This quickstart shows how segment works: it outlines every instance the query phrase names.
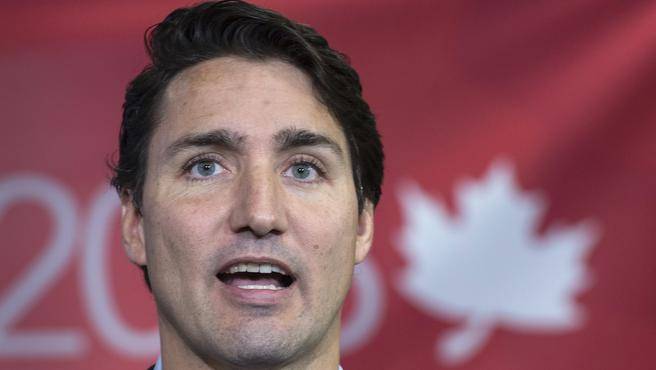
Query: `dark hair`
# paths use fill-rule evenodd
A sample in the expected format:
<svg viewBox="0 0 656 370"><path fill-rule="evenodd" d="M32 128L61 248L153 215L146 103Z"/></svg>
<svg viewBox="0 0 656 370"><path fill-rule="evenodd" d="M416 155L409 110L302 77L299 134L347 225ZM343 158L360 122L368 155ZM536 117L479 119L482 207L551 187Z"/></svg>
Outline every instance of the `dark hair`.
<svg viewBox="0 0 656 370"><path fill-rule="evenodd" d="M119 162L112 166L113 174L111 183L122 196L130 194L137 211L141 210L143 186L145 181L148 145L157 123L157 116L164 92L171 80L183 70L204 61L224 56L237 56L256 60L277 59L287 62L303 71L310 77L319 100L324 104L339 123L348 142L358 202L358 211L362 211L366 198L376 205L380 199L383 174L383 150L373 115L367 103L363 100L359 76L350 65L346 56L330 48L328 42L312 28L292 21L275 12L240 1L228 0L202 3L191 7L174 10L162 22L147 30L145 36L146 49L152 62L127 86L119 139Z"/></svg>

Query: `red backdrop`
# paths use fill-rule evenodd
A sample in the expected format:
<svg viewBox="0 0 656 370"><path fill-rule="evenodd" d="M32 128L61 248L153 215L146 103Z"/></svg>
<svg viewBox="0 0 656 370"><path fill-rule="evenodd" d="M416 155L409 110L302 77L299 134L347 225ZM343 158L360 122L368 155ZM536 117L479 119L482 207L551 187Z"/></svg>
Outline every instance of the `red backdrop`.
<svg viewBox="0 0 656 370"><path fill-rule="evenodd" d="M376 211L376 234L373 253L358 274L344 314L343 365L347 369L653 369L656 365L656 158L656 3L649 1L386 1L273 1L261 3L318 29L339 49L347 53L362 76L366 96L377 115L387 155L383 201ZM105 160L116 148L124 86L146 63L141 34L183 1L35 1L5 1L0 16L0 243L0 369L143 369L155 360L158 350L153 302L141 280L140 272L123 256L117 225L117 198L108 188Z"/></svg>

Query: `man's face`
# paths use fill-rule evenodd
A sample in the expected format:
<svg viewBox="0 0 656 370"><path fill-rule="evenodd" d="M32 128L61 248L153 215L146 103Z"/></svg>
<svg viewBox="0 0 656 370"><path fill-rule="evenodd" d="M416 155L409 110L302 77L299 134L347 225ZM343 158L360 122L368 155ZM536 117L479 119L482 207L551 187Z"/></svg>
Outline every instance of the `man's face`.
<svg viewBox="0 0 656 370"><path fill-rule="evenodd" d="M316 99L309 78L295 67L280 61L257 62L229 56L205 62L184 71L171 82L163 98L159 126L155 129L148 151L147 172L143 195L142 217L137 213L128 199L123 200L123 229L126 251L133 262L148 266L152 288L159 314L163 351L180 352L179 357L197 357L210 364L267 365L320 356L337 351L340 309L351 282L354 264L361 262L369 250L373 231L371 203L359 216L348 148L344 134L325 106Z"/></svg>

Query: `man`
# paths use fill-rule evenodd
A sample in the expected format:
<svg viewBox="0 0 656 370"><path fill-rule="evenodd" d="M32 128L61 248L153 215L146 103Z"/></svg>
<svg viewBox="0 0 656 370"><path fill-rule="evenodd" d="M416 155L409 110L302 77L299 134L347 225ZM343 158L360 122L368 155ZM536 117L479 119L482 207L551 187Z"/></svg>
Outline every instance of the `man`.
<svg viewBox="0 0 656 370"><path fill-rule="evenodd" d="M354 265L364 260L372 244L374 207L380 198L383 167L382 147L372 113L362 97L358 76L342 55L330 48L325 40L312 29L289 20L276 13L238 1L225 1L176 10L148 33L147 48L152 62L127 87L120 137L119 157L112 182L121 196L123 245L130 261L142 267L156 302L162 351L157 369L338 369L341 307L351 283Z"/></svg>

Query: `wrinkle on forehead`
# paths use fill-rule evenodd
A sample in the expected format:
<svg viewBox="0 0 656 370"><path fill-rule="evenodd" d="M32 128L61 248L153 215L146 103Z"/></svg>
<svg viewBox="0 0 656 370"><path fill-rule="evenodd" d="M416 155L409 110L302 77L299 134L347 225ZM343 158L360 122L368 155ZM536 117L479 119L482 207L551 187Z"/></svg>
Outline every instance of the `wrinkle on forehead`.
<svg viewBox="0 0 656 370"><path fill-rule="evenodd" d="M254 60L241 57L229 56L212 59L198 64L180 72L171 82L164 94L164 100L169 102L175 101L180 104L164 104L168 107L175 105L183 107L200 95L206 93L207 89L228 91L243 89L249 87L259 87L266 83L280 84L281 80L285 82L285 87L297 90L314 92L314 88L309 77L302 71L290 64L278 59ZM322 105L313 94L307 98L312 98L316 104ZM261 102L268 105L271 101L266 99ZM236 74L240 78L233 78Z"/></svg>
<svg viewBox="0 0 656 370"><path fill-rule="evenodd" d="M332 123L330 130L339 136L343 136L342 128L330 111L317 97L309 76L295 66L278 59L254 60L231 56L212 59L198 64L183 71L171 81L164 94L161 109L161 118L165 121L171 120L181 122L187 127L213 121L215 115L221 115L222 120L229 119L230 110L248 106L247 111L254 111L266 108L272 104L281 104L288 107L293 106L306 107L305 111L310 112L315 116L310 121L325 121L326 115ZM296 123L290 121L278 123L288 125ZM298 93L290 95L290 90ZM244 94L245 90L253 93ZM184 128L177 125L178 130ZM220 108L226 106L226 110ZM293 112L293 108L287 110ZM168 132L176 136L174 132Z"/></svg>

